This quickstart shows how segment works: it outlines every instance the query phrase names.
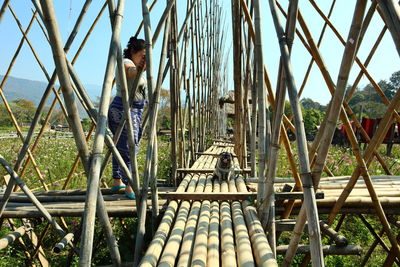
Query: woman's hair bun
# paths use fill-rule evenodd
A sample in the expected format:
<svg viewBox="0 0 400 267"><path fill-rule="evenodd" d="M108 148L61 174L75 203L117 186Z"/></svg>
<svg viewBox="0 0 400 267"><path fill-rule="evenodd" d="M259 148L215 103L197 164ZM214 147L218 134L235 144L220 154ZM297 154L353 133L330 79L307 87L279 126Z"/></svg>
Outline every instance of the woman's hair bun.
<svg viewBox="0 0 400 267"><path fill-rule="evenodd" d="M132 52L134 53L142 50L145 49L145 40L141 39L138 39L137 36L133 36L129 39L127 47L124 51L124 58L130 58L130 56Z"/></svg>

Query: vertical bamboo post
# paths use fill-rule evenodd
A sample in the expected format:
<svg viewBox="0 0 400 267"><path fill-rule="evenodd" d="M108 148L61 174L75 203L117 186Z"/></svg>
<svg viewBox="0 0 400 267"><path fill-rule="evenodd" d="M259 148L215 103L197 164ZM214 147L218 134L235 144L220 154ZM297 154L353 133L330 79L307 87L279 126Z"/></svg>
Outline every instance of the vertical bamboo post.
<svg viewBox="0 0 400 267"><path fill-rule="evenodd" d="M254 1L254 15L256 38L255 42L254 57L256 61L255 72L255 83L257 92L258 108L258 168L258 189L257 200L260 204L264 201L265 197L265 171L267 159L266 158L266 153L267 143L270 141L266 131L268 121L266 119L266 91L264 88L264 70L263 57L261 28L260 5L258 0Z"/></svg>
<svg viewBox="0 0 400 267"><path fill-rule="evenodd" d="M96 205L102 204L102 199L98 199L99 193L99 185L101 164L104 144L104 138L107 125L107 114L108 110L113 78L113 72L117 56L117 51L120 47L119 39L122 20L122 16L124 9L124 0L120 0L117 7L112 36L110 42L110 47L108 60L103 85L102 95L101 97L97 125L93 147L93 156L88 181L88 189L85 204L85 212L82 221L83 229L81 239L81 257L79 261L79 266L86 266L90 265L92 253L94 230L94 225L96 209Z"/></svg>
<svg viewBox="0 0 400 267"><path fill-rule="evenodd" d="M273 124L273 129L271 139L271 147L268 155L268 165L266 177L265 192L265 198L261 206L262 221L264 228L268 225L270 247L276 255L276 244L274 220L275 216L274 193L274 182L277 166L280 136L281 127L284 110L286 93L285 94L284 71L283 66L281 61L278 78L279 78L275 104L275 114ZM292 41L293 43L298 7L298 0L290 1L289 10L289 14L286 26L287 28L286 35L289 53L291 53Z"/></svg>
<svg viewBox="0 0 400 267"><path fill-rule="evenodd" d="M296 138L298 149L302 182L303 182L304 198L304 204L306 208L309 227L310 244L313 263L317 266L324 266L321 238L318 215L315 196L307 152L307 147L303 122L299 100L297 96L297 91L292 71L287 42L283 41L280 44L283 66L284 65L286 81L289 97L294 115L295 124L297 132L297 138ZM269 0L272 15L279 40L284 40L284 32L278 17L276 4L275 0Z"/></svg>
<svg viewBox="0 0 400 267"><path fill-rule="evenodd" d="M153 95L153 103L154 113L150 114L154 129L151 130L156 132L155 124L157 117L160 93L163 78L162 75L162 71L164 67L168 46L168 41L170 29L170 16L167 16L165 23L163 42L161 54L158 74L156 86L155 91ZM157 177L157 170L158 150L155 148L153 156L153 163L151 166L151 176L152 178L150 182L152 191L152 205L153 223L158 216L159 211L158 210L158 193L156 177ZM154 133L154 145L157 149L157 137Z"/></svg>
<svg viewBox="0 0 400 267"><path fill-rule="evenodd" d="M176 69L174 57L175 57L175 52L177 48L176 31L176 25L175 20L176 22L175 16L176 8L172 8L171 13L171 25L170 48L170 95L171 115L170 113L171 119L171 159L172 167L170 180L170 184L176 186L177 152L177 148L176 144L177 140L177 128L176 105L176 80L175 82L176 74Z"/></svg>
<svg viewBox="0 0 400 267"><path fill-rule="evenodd" d="M243 146L245 145L243 142L244 129L243 128L243 101L242 74L241 76L242 71L241 48L242 44L241 40L242 32L241 11L241 5L239 1L232 1L232 16L233 38L233 61L234 81L235 117L234 135L235 143L235 152L238 157L240 166L244 168L243 164L244 162Z"/></svg>
<svg viewBox="0 0 400 267"><path fill-rule="evenodd" d="M149 10L147 6L147 0L142 0L142 8L146 46L146 64L148 69L147 72L147 80L149 95L152 99L151 103L152 105L149 110L149 118L151 127L149 130L149 139L147 147L146 160L141 197L141 203L139 209L139 225L137 231L134 260L135 267L139 262L145 230L147 203L147 193L149 182L155 183L156 176L150 176L155 173L155 168L151 174L153 166L157 164L157 162L152 162L153 156L157 147L155 146L156 142L156 124L158 109L159 87L157 91L154 91L154 87L152 69L152 62L153 58L152 49L153 49ZM165 52L166 46L166 41L164 37L164 44L163 49ZM159 79L158 84L161 88L161 79ZM160 67L159 76L162 69ZM160 60L164 60L163 56Z"/></svg>

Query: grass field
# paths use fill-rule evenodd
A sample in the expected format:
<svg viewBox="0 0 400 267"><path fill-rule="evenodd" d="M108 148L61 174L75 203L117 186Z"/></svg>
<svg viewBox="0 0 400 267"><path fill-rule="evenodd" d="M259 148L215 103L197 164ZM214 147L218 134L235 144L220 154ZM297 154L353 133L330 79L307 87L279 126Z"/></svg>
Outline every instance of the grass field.
<svg viewBox="0 0 400 267"><path fill-rule="evenodd" d="M50 190L58 190L62 188L77 154L73 138L42 138L34 154L37 166ZM340 232L353 244L360 244L364 249L363 254L374 240L372 236L357 216L347 216ZM333 147L330 151L326 164L329 169L337 176L342 175L350 175L356 166L355 158L351 154L351 149L347 148ZM132 253L136 223L136 219L128 219L123 221L113 219L114 230L119 239L120 248L123 252L125 262L133 259ZM0 267L13 265L18 266L26 264L22 246L18 242L0 252ZM170 169L170 141L159 139L159 178L165 178L169 175ZM0 144L0 154L13 166L16 160L21 144L20 139L1 139ZM50 231L44 240L44 248L53 266L64 266L69 253L54 254L51 250L55 240L59 239L54 231ZM101 228L96 226L95 252L93 264L106 264L110 262L109 254L103 237ZM400 146L395 145L391 157L384 156L385 152L385 146L380 147L380 152L393 175L400 175ZM327 266L358 266L362 258L357 256L326 256L325 261ZM29 188L38 190L42 190L37 174L30 163L28 168L23 178ZM82 179L83 175L82 165L79 165L66 189L81 189L86 187L86 179ZM291 177L287 156L281 148L277 176L284 177ZM373 254L368 266L380 266L387 254L379 245ZM146 143L143 139L138 159L141 174L144 166ZM370 168L370 175L376 175L385 174L375 159ZM67 218L66 222L71 231L78 229L80 218ZM375 216L366 216L378 233L381 227ZM111 162L105 171L103 178L109 185L111 181ZM280 236L279 244L289 244L290 234ZM35 231L40 234L47 223L42 222L37 224ZM3 236L10 231L3 226L0 235ZM77 259L72 257L71 265L76 266ZM4 169L0 167L0 177L6 174ZM16 226L22 225L19 220L13 220ZM303 256L297 256L295 260L300 263ZM328 239L324 238L324 243L328 243ZM5 185L2 178L0 185ZM308 243L306 235L303 240ZM387 244L390 243L383 237ZM7 220L7 224L13 223Z"/></svg>

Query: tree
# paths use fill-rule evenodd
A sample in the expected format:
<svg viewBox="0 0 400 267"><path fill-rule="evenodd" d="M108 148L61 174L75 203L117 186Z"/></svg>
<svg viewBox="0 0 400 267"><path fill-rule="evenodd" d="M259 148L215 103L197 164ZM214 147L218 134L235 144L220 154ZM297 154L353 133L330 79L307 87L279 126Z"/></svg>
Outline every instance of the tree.
<svg viewBox="0 0 400 267"><path fill-rule="evenodd" d="M313 109L324 112L326 111L326 106L321 105L320 103L316 102L309 98L303 98L300 102L304 108L305 109Z"/></svg>
<svg viewBox="0 0 400 267"><path fill-rule="evenodd" d="M84 130L84 131L88 132L90 130L92 123L91 119L87 118L83 118L81 122L82 126Z"/></svg>
<svg viewBox="0 0 400 267"><path fill-rule="evenodd" d="M7 110L6 109L4 104L2 102L0 105L0 126L12 126L12 121Z"/></svg>
<svg viewBox="0 0 400 267"><path fill-rule="evenodd" d="M36 109L34 105L31 101L24 99L17 99L13 101L12 102L11 109L18 123L29 123L31 122L33 118L35 113L35 109Z"/></svg>
<svg viewBox="0 0 400 267"><path fill-rule="evenodd" d="M320 124L323 117L323 115L321 111L314 109L305 109L303 113L303 118L306 135L313 136L315 133L315 131Z"/></svg>
<svg viewBox="0 0 400 267"><path fill-rule="evenodd" d="M390 83L390 86L395 93L399 88L400 90L400 71L396 71L398 72L394 72L391 76L389 80L390 80L389 85Z"/></svg>

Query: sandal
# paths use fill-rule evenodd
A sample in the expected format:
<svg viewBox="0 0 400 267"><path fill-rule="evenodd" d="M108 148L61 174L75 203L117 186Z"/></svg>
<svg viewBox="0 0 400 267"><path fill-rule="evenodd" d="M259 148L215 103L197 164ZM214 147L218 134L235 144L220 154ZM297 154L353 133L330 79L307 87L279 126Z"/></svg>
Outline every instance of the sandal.
<svg viewBox="0 0 400 267"><path fill-rule="evenodd" d="M127 191L124 191L125 196L132 200L135 200L135 196L134 192L132 192L128 194Z"/></svg>
<svg viewBox="0 0 400 267"><path fill-rule="evenodd" d="M127 186L123 185L119 185L121 186L113 186L111 187L111 191L120 191L118 190L123 189Z"/></svg>

